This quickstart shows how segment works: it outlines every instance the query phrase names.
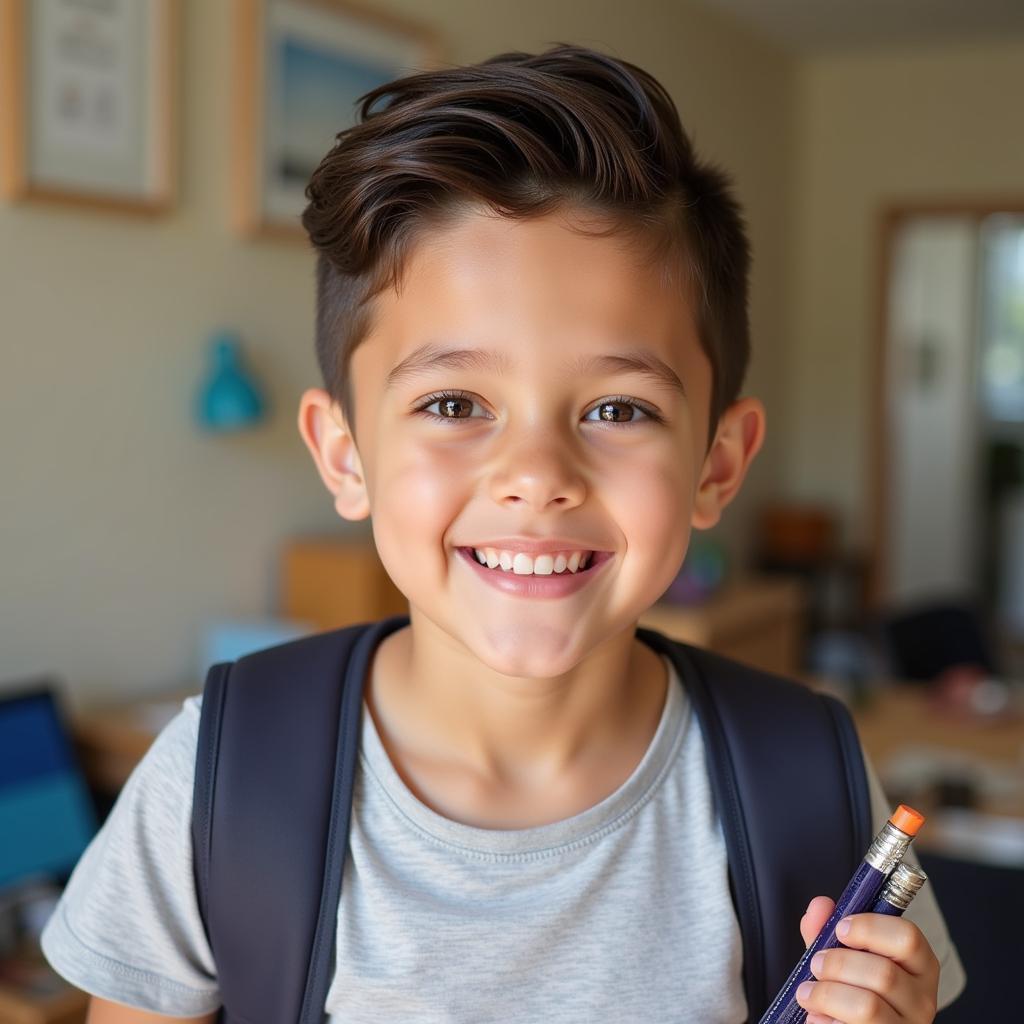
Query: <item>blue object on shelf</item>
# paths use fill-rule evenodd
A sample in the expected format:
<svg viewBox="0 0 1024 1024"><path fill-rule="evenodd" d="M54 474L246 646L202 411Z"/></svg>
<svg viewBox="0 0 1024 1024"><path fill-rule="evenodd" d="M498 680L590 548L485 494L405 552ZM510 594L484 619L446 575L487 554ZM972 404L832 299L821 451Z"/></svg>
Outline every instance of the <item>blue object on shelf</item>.
<svg viewBox="0 0 1024 1024"><path fill-rule="evenodd" d="M209 348L210 363L204 380L198 393L194 412L198 424L203 430L221 432L243 429L259 423L265 416L266 402L257 384L242 364L240 338L235 332L223 331L211 337Z"/></svg>

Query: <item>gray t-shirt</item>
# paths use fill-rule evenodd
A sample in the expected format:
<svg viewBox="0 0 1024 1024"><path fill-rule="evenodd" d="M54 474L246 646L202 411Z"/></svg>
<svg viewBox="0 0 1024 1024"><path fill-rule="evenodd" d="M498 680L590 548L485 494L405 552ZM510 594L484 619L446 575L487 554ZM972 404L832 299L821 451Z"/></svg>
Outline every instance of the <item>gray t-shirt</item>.
<svg viewBox="0 0 1024 1024"><path fill-rule="evenodd" d="M325 1008L329 1021L364 1024L518 1021L590 1024L597 1019L740 1024L746 1019L740 931L730 898L724 840L712 799L700 728L669 659L665 659L670 674L665 707L650 746L630 777L612 795L569 819L521 830L488 830L451 821L426 806L409 790L393 767L364 705L350 838L336 927L336 960ZM190 820L201 695L189 696L128 779L109 817L82 856L40 940L46 959L71 983L101 998L172 1016L199 1016L220 1006L216 966L201 924L193 882ZM926 934L942 964L938 1005L946 1005L962 990L966 977L928 884L906 913ZM892 811L869 764L876 831Z"/></svg>

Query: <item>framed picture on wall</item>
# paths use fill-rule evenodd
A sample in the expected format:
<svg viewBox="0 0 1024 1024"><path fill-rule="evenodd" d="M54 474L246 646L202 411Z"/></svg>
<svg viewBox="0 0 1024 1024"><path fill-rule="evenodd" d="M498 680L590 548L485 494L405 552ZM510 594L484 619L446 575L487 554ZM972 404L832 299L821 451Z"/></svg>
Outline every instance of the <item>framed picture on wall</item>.
<svg viewBox="0 0 1024 1024"><path fill-rule="evenodd" d="M0 190L6 198L61 201L141 213L163 213L173 205L176 189L176 101L180 0L0 0Z"/></svg>
<svg viewBox="0 0 1024 1024"><path fill-rule="evenodd" d="M372 88L412 72L436 67L443 57L440 36L428 25L359 5L349 0L235 0L235 75L231 195L233 227L242 235L305 239L300 220L306 201L304 190L315 167L333 145L337 134L357 122L356 98Z"/></svg>

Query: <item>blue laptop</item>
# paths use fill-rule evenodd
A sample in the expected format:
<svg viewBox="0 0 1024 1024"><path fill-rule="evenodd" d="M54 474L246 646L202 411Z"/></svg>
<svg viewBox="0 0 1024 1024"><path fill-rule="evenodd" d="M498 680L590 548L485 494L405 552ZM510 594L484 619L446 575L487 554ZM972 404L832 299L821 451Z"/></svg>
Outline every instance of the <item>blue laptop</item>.
<svg viewBox="0 0 1024 1024"><path fill-rule="evenodd" d="M40 679L15 688L0 688L0 893L33 881L50 880L63 884L98 828L96 808L77 760L58 700L57 689L52 680Z"/></svg>

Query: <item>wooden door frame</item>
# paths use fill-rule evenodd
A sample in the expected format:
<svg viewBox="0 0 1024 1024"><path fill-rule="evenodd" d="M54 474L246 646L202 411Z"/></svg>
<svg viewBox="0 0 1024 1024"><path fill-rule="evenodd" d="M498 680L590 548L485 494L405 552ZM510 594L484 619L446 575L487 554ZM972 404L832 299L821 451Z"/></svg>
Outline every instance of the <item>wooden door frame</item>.
<svg viewBox="0 0 1024 1024"><path fill-rule="evenodd" d="M871 525L868 556L867 602L869 609L876 610L882 605L882 581L887 577L888 559L888 479L890 464L885 438L889 435L887 358L889 345L888 328L890 308L889 285L892 266L892 249L897 230L907 221L922 216L953 216L970 218L977 224L990 215L999 214L1024 215L1024 196L999 198L959 199L890 202L882 206L876 221L876 266L871 372L872 410L869 447L871 464L869 476Z"/></svg>

